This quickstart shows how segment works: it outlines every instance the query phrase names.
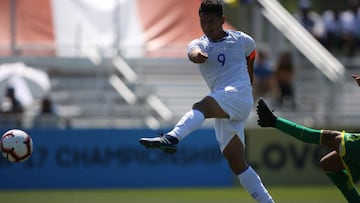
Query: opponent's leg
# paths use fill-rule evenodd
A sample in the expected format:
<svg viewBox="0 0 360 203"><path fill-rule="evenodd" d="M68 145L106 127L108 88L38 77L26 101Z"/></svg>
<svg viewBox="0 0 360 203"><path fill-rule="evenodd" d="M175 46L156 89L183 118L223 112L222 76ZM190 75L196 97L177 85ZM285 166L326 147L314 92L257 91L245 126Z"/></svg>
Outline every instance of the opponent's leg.
<svg viewBox="0 0 360 203"><path fill-rule="evenodd" d="M339 172L325 172L325 173L330 179L338 188L342 193L349 203L359 203L360 201L360 196L354 185L352 184L346 171L347 170L343 170Z"/></svg>
<svg viewBox="0 0 360 203"><path fill-rule="evenodd" d="M254 170L247 163L245 157L245 150L243 145L241 141L237 135L235 135L224 149L223 153L228 162L229 165L232 170L237 176L241 184L248 192L254 199L261 203L273 203L272 198L264 186L260 178Z"/></svg>
<svg viewBox="0 0 360 203"><path fill-rule="evenodd" d="M287 120L283 118L277 118L276 122L275 127L276 128L281 131L294 137L297 139L306 143L319 144L321 143L321 130L318 130L306 127L295 123L291 121Z"/></svg>
<svg viewBox="0 0 360 203"><path fill-rule="evenodd" d="M283 132L296 138L304 142L309 143L320 144L321 140L321 130L317 130L305 127L301 125L299 125L291 121L281 118L276 117L270 110L267 105L263 100L264 99L259 99L258 101L257 108L256 110L259 118L258 120L258 124L262 127L273 127L278 129Z"/></svg>
<svg viewBox="0 0 360 203"><path fill-rule="evenodd" d="M342 193L347 200L351 203L360 202L360 196L348 172L346 171L340 156L337 151L332 151L324 156L320 161L320 164L325 173L330 179L338 188Z"/></svg>

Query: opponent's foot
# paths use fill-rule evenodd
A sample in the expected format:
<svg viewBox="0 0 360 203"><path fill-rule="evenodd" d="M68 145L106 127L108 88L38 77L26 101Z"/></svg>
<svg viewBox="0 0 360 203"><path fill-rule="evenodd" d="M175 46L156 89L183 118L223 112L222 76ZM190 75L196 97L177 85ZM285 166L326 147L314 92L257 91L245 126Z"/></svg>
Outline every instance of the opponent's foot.
<svg viewBox="0 0 360 203"><path fill-rule="evenodd" d="M157 148L162 150L167 153L172 154L176 152L176 148L179 141L176 137L168 135L160 135L162 136L151 138L142 138L139 140L140 144L141 144L148 148Z"/></svg>
<svg viewBox="0 0 360 203"><path fill-rule="evenodd" d="M272 112L262 98L260 98L257 103L256 111L258 115L259 119L258 120L258 125L262 127L275 127L276 122L277 118Z"/></svg>

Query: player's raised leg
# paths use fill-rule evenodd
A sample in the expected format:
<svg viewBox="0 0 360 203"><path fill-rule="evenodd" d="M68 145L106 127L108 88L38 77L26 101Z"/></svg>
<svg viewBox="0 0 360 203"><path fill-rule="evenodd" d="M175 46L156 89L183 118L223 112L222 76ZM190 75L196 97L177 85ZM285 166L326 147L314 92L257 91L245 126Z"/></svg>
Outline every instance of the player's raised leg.
<svg viewBox="0 0 360 203"><path fill-rule="evenodd" d="M354 163L352 158L347 165L344 159L345 156L352 153L350 147L346 145L346 141L344 137L349 136L353 137L352 135L344 132L329 130L317 130L305 127L283 118L279 118L275 116L262 99L259 99L256 110L259 117L258 124L262 127L273 127L297 139L306 143L321 144L328 146L333 150L321 159L320 164L325 173L330 179L339 189L347 200L351 203L360 202L360 196L354 185L354 182L351 173L353 170L357 175L358 167L351 169L353 163ZM341 143L343 143L343 150L347 149L346 154L340 150ZM350 157L357 157L355 155ZM357 167L357 164L353 165Z"/></svg>
<svg viewBox="0 0 360 203"><path fill-rule="evenodd" d="M183 115L183 116L171 131L159 137L149 138L142 138L138 141L146 147L153 148L158 148L164 151L164 152L172 154L176 152L176 148L179 141L188 135L195 130L201 127L205 119L204 114L200 111L196 109L193 109L188 112Z"/></svg>
<svg viewBox="0 0 360 203"><path fill-rule="evenodd" d="M259 118L258 120L258 124L262 127L272 127L277 129L287 134L296 138L297 139L307 143L320 144L321 142L321 130L311 129L288 120L283 118L279 118L275 116L261 97L258 101L256 109Z"/></svg>
<svg viewBox="0 0 360 203"><path fill-rule="evenodd" d="M159 137L149 138L142 138L139 140L140 144L141 144L148 148L158 148L162 150L167 153L172 154L176 152L177 145L178 143L178 139L175 137L168 135L160 135Z"/></svg>

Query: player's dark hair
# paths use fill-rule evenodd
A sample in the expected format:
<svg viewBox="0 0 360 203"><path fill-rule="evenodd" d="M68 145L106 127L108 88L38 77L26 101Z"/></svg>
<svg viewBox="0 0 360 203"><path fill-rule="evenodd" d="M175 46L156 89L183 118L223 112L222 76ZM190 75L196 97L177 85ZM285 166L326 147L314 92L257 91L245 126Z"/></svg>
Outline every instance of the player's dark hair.
<svg viewBox="0 0 360 203"><path fill-rule="evenodd" d="M215 15L219 17L222 17L223 15L223 8L222 4L220 0L203 0L200 6L199 11L199 15L204 14L208 14L210 13Z"/></svg>

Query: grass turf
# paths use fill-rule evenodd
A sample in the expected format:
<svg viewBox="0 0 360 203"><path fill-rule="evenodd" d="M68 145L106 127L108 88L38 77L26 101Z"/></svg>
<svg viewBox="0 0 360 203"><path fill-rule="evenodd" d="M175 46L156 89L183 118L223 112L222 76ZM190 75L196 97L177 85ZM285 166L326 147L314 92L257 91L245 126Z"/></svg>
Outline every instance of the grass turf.
<svg viewBox="0 0 360 203"><path fill-rule="evenodd" d="M178 203L217 203L221 202L232 203L254 203L255 201L250 197L246 191L239 187L233 188L190 188L168 189L125 189L81 190L76 189L72 190L4 190L0 191L0 196L1 202L22 203L73 203L98 203L102 202L111 203ZM269 191L277 203L318 203L322 202L333 203L346 202L339 191L334 186L308 186L296 187L291 186L287 187L270 187Z"/></svg>

